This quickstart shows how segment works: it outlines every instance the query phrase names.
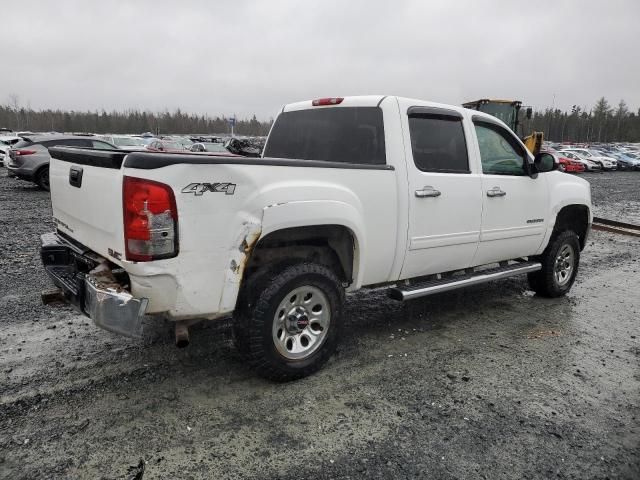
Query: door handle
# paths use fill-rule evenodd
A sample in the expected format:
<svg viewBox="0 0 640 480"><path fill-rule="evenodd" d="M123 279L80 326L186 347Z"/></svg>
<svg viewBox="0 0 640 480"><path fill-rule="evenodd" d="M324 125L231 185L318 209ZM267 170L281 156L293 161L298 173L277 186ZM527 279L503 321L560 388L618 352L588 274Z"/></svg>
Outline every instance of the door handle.
<svg viewBox="0 0 640 480"><path fill-rule="evenodd" d="M501 197L506 196L506 192L502 190L498 187L496 186L486 192L488 197Z"/></svg>
<svg viewBox="0 0 640 480"><path fill-rule="evenodd" d="M437 190L431 186L425 186L423 189L415 191L415 196L419 198L435 197L439 197L442 193L438 190Z"/></svg>

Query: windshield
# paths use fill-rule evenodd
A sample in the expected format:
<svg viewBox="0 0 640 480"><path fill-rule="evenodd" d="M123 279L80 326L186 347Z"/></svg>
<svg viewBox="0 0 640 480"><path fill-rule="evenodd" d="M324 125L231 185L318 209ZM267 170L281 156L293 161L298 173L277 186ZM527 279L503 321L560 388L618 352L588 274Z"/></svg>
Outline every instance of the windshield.
<svg viewBox="0 0 640 480"><path fill-rule="evenodd" d="M516 110L511 104L507 103L488 103L480 106L479 110L486 113L492 115L505 123L509 128L514 129L515 125L515 116Z"/></svg>
<svg viewBox="0 0 640 480"><path fill-rule="evenodd" d="M332 107L328 108L316 108L282 113L278 117L273 127L264 152L264 157L327 161L348 163L384 165L386 163L384 131L382 111L379 107Z"/></svg>
<svg viewBox="0 0 640 480"><path fill-rule="evenodd" d="M134 137L113 137L113 143L117 146L144 146L148 143L140 138Z"/></svg>
<svg viewBox="0 0 640 480"><path fill-rule="evenodd" d="M185 146L189 147L194 144L192 143L194 142L189 139L184 137L165 137L166 141L168 141L179 144L183 146Z"/></svg>
<svg viewBox="0 0 640 480"><path fill-rule="evenodd" d="M207 152L215 152L228 153L228 151L224 146L223 144L213 143L207 143L202 145L204 146L204 147Z"/></svg>

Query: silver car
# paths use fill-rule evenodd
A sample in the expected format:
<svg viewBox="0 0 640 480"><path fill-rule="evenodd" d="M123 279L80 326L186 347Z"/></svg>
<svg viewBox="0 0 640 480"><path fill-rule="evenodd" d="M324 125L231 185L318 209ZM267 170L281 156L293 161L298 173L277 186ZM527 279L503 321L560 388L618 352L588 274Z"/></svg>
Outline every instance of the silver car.
<svg viewBox="0 0 640 480"><path fill-rule="evenodd" d="M31 136L24 136L21 141L13 145L9 153L9 161L7 167L7 175L36 183L42 189L49 191L49 163L50 159L48 148L54 146L70 146L100 149L116 150L116 147L104 141L87 136L59 135L35 135Z"/></svg>

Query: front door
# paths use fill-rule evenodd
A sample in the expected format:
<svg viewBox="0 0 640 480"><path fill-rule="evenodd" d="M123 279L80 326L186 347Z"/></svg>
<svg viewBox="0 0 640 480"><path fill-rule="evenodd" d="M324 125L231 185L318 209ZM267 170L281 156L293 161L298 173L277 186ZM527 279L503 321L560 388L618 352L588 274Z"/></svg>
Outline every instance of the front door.
<svg viewBox="0 0 640 480"><path fill-rule="evenodd" d="M411 107L408 112L408 136L405 132L405 144L412 146L407 161L409 192L409 225L408 248L400 278L408 278L469 267L477 248L480 233L481 199L481 180L479 174L471 172L462 116L457 111L424 107Z"/></svg>
<svg viewBox="0 0 640 480"><path fill-rule="evenodd" d="M482 167L482 226L479 247L473 263L479 265L532 255L538 250L544 238L549 210L548 187L545 175L538 175L536 179L529 176L527 165L528 154L525 148L510 131L497 124L474 121Z"/></svg>

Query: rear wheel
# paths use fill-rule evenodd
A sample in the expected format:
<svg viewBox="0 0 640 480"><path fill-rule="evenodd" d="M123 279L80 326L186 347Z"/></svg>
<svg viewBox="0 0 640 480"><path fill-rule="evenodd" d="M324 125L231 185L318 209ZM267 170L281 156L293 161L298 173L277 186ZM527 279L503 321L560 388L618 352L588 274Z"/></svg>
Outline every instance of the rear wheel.
<svg viewBox="0 0 640 480"><path fill-rule="evenodd" d="M49 191L50 190L49 175L49 167L45 166L40 169L36 174L35 181L40 188L44 190Z"/></svg>
<svg viewBox="0 0 640 480"><path fill-rule="evenodd" d="M532 289L539 295L549 297L558 297L566 294L571 288L575 280L577 274L579 263L580 248L578 236L575 232L568 230L555 236L545 250L539 259L542 264L542 270L528 274L529 283Z"/></svg>
<svg viewBox="0 0 640 480"><path fill-rule="evenodd" d="M245 305L239 306L234 328L236 344L259 375L277 381L286 381L304 377L318 371L335 351L339 337L344 301L344 291L339 280L331 269L323 265L301 262L273 269L258 282L258 290L244 299Z"/></svg>

